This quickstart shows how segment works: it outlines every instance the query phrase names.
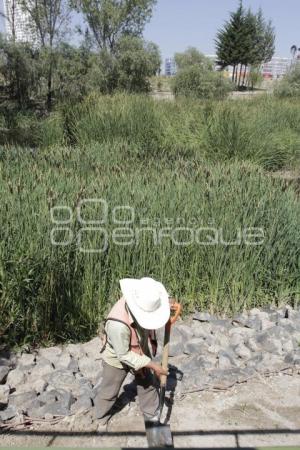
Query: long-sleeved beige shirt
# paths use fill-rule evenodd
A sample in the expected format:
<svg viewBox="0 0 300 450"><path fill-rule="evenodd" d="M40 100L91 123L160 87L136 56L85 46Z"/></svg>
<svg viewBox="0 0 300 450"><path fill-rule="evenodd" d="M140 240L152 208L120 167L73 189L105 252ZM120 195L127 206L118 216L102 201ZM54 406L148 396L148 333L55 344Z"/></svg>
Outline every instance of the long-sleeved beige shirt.
<svg viewBox="0 0 300 450"><path fill-rule="evenodd" d="M105 349L103 353L103 358L106 363L117 368L123 368L125 364L136 371L146 366L151 361L148 342L149 334L149 330L146 330L136 325L136 329L142 351L145 354L141 355L130 350L130 330L127 325L117 321L111 320L107 320L105 327L107 337L107 341Z"/></svg>

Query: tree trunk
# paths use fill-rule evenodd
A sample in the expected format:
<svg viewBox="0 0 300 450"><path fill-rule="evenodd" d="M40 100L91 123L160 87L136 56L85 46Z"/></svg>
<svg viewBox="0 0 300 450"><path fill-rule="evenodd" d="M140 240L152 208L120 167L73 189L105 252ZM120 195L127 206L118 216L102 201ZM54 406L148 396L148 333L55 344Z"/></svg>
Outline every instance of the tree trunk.
<svg viewBox="0 0 300 450"><path fill-rule="evenodd" d="M238 65L236 65L235 78L235 83L237 86L238 76Z"/></svg>
<svg viewBox="0 0 300 450"><path fill-rule="evenodd" d="M245 83L246 75L247 65L245 65L244 68L244 72L243 77L242 84L244 87Z"/></svg>
<svg viewBox="0 0 300 450"><path fill-rule="evenodd" d="M242 74L242 69L243 65L241 63L240 65L239 75L238 82L238 87L240 87L241 76Z"/></svg>
<svg viewBox="0 0 300 450"><path fill-rule="evenodd" d="M232 82L235 82L235 77L236 65L233 65L232 80Z"/></svg>
<svg viewBox="0 0 300 450"><path fill-rule="evenodd" d="M51 111L52 107L52 70L53 62L52 53L51 51L50 57L48 74L47 87L47 110L50 111Z"/></svg>
<svg viewBox="0 0 300 450"><path fill-rule="evenodd" d="M235 78L235 83L237 86L238 88L239 84L239 65L238 63L236 67Z"/></svg>
<svg viewBox="0 0 300 450"><path fill-rule="evenodd" d="M48 74L48 80L47 84L48 88L47 95L47 110L50 111L51 111L52 105L52 71L50 66Z"/></svg>
<svg viewBox="0 0 300 450"><path fill-rule="evenodd" d="M48 111L51 111L52 107L52 94L53 74L53 66L54 62L53 53L53 43L52 36L50 36L50 46L49 65L48 75L47 86L48 87L47 94L47 107Z"/></svg>
<svg viewBox="0 0 300 450"><path fill-rule="evenodd" d="M13 0L12 4L12 8L11 27L12 35L12 39L15 44L16 41L16 37L15 20L15 9L16 5L15 4L15 0Z"/></svg>
<svg viewBox="0 0 300 450"><path fill-rule="evenodd" d="M246 86L249 90L250 80L251 66L250 64L246 80Z"/></svg>

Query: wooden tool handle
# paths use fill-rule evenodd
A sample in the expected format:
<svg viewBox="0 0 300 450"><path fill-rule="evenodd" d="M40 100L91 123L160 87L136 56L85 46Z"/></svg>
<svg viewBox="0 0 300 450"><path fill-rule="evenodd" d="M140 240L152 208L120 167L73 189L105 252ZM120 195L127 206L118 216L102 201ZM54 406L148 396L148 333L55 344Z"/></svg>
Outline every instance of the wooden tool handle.
<svg viewBox="0 0 300 450"><path fill-rule="evenodd" d="M165 327L164 342L163 352L162 359L162 368L167 371L168 369L169 344L170 336L171 324L169 320ZM161 375L160 379L160 383L161 387L166 385L167 377L166 375Z"/></svg>
<svg viewBox="0 0 300 450"><path fill-rule="evenodd" d="M162 368L167 371L168 369L169 346L171 327L176 321L181 313L182 309L181 305L176 302L171 305L171 311L176 313L175 314L170 316L170 318L166 324L165 326L164 343L162 359ZM161 386L165 386L167 381L167 376L165 375L161 375L160 380L160 384Z"/></svg>

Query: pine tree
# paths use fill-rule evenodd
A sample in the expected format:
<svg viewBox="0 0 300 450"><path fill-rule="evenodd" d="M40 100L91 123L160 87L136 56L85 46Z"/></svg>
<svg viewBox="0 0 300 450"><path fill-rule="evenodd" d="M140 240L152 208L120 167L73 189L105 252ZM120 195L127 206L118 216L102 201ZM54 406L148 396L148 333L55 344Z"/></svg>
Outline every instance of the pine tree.
<svg viewBox="0 0 300 450"><path fill-rule="evenodd" d="M230 20L225 23L224 28L218 31L215 42L218 62L223 69L228 66L233 66L232 81L234 81L238 87L245 84L246 71L251 67L259 68L261 64L270 60L274 53L275 32L271 22L266 23L261 8L256 15L249 9L245 11L241 0L236 11L230 14Z"/></svg>
<svg viewBox="0 0 300 450"><path fill-rule="evenodd" d="M258 32L256 16L251 12L250 7L245 15L244 26L243 40L242 42L243 48L241 60L241 66L244 66L243 78L239 80L238 86L244 86L245 82L246 74L250 66L256 62L256 58L258 37Z"/></svg>
<svg viewBox="0 0 300 450"><path fill-rule="evenodd" d="M218 31L217 36L215 41L216 45L217 57L219 65L224 68L230 65L233 66L232 81L236 81L237 77L237 67L241 59L242 49L241 43L243 38L244 30L244 17L245 13L242 1L240 1L237 11L230 13L230 20L226 22L223 29Z"/></svg>

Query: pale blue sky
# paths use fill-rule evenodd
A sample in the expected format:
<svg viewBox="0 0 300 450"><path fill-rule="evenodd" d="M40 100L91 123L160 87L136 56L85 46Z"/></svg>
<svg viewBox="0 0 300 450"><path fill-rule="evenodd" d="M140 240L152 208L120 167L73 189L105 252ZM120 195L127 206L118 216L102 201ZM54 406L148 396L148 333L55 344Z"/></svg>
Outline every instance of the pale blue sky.
<svg viewBox="0 0 300 450"><path fill-rule="evenodd" d="M238 0L158 0L152 20L147 26L145 32L146 39L156 42L160 47L163 58L171 56L177 51L183 51L189 46L194 46L204 53L209 54L215 53L214 44L214 39L217 31L229 17L229 11L237 10ZM266 19L271 19L276 30L276 56L290 56L289 49L294 43L300 47L300 0L244 0L244 6L256 11L261 6Z"/></svg>
<svg viewBox="0 0 300 450"><path fill-rule="evenodd" d="M176 52L185 50L189 46L194 46L207 55L215 52L214 45L214 40L217 31L229 17L229 12L237 8L238 0L158 0L153 16L144 33L146 39L151 40L159 45L163 58L171 56ZM290 56L289 49L294 43L300 47L300 0L244 0L245 7L250 6L254 12L261 6L266 20L271 18L276 30L276 56Z"/></svg>

